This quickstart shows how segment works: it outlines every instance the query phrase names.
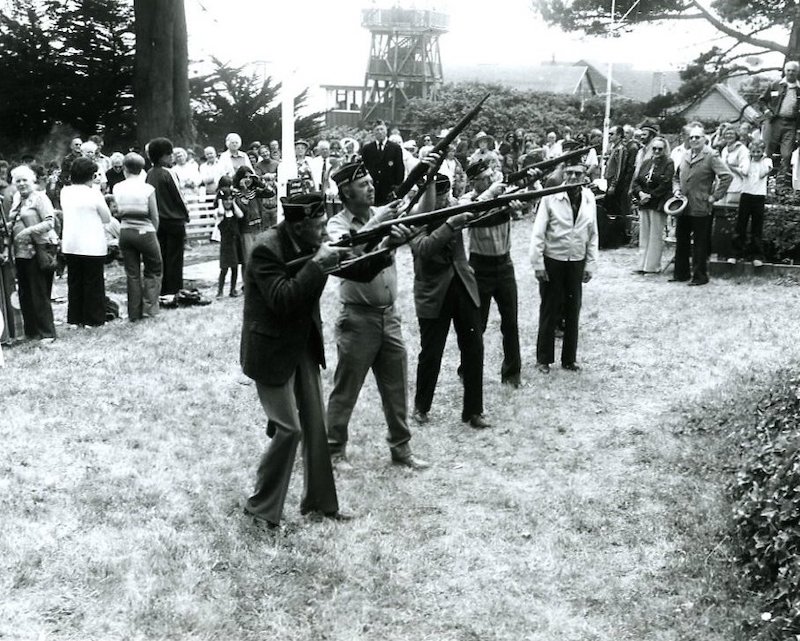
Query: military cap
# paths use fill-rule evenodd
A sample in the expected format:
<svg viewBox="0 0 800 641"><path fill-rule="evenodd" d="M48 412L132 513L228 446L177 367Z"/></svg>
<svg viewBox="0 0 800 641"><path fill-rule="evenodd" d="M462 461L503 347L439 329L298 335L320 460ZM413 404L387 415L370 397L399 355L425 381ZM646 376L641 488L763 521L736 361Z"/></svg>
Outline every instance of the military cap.
<svg viewBox="0 0 800 641"><path fill-rule="evenodd" d="M298 222L308 218L315 218L326 215L324 205L325 200L324 195L320 192L312 192L305 194L299 194L281 198L284 216L287 221L292 222Z"/></svg>
<svg viewBox="0 0 800 641"><path fill-rule="evenodd" d="M467 178L472 179L477 177L484 172L489 169L489 162L485 159L481 159L468 165L465 171Z"/></svg>
<svg viewBox="0 0 800 641"><path fill-rule="evenodd" d="M368 175L368 173L363 163L359 161L343 165L343 166L331 176L339 187L356 181Z"/></svg>

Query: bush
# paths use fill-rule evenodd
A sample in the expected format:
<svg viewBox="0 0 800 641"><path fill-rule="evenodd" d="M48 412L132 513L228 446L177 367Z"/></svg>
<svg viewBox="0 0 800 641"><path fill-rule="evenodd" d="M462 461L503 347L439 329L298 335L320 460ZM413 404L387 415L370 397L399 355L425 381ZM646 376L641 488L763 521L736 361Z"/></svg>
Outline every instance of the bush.
<svg viewBox="0 0 800 641"><path fill-rule="evenodd" d="M749 588L761 596L764 612L759 620L746 622L754 639L784 640L800 638L800 605L800 450L800 375L794 375L772 389L757 406L755 426L750 425L738 431L741 456L739 470L729 488L733 501L734 527L733 538L734 552L743 572L743 579Z"/></svg>
<svg viewBox="0 0 800 641"><path fill-rule="evenodd" d="M787 262L799 259L798 250L800 246L800 206L785 204L772 204L766 208L763 234L765 243L765 247L773 262Z"/></svg>

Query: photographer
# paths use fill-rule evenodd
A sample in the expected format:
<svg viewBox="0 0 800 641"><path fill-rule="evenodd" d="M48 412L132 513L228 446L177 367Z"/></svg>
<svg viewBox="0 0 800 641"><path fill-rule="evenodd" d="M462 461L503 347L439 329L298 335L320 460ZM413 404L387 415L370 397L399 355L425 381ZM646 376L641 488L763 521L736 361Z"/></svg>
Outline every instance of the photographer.
<svg viewBox="0 0 800 641"><path fill-rule="evenodd" d="M243 166L237 169L233 178L233 187L235 194L235 202L244 216L239 220L243 251L243 259L246 264L256 236L262 229L262 219L265 215L263 199L274 197L275 193L263 178L254 173L249 167Z"/></svg>

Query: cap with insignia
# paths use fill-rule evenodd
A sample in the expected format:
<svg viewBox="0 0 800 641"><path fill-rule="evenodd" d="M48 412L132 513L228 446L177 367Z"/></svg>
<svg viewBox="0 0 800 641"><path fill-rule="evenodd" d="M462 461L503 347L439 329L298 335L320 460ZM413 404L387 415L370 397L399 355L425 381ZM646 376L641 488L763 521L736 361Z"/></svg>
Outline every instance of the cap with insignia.
<svg viewBox="0 0 800 641"><path fill-rule="evenodd" d="M368 173L363 163L359 161L350 163L344 165L331 176L339 187L356 181L368 175Z"/></svg>
<svg viewBox="0 0 800 641"><path fill-rule="evenodd" d="M287 221L292 222L298 222L308 218L317 218L325 215L325 211L324 204L325 200L324 195L320 192L310 192L312 193L300 194L287 197L281 198L284 216Z"/></svg>
<svg viewBox="0 0 800 641"><path fill-rule="evenodd" d="M451 182L448 176L444 174L437 173L434 178L436 194L441 195L449 193L451 186Z"/></svg>
<svg viewBox="0 0 800 641"><path fill-rule="evenodd" d="M465 171L467 178L472 179L477 178L481 174L487 170L490 169L488 160L482 159L468 165Z"/></svg>

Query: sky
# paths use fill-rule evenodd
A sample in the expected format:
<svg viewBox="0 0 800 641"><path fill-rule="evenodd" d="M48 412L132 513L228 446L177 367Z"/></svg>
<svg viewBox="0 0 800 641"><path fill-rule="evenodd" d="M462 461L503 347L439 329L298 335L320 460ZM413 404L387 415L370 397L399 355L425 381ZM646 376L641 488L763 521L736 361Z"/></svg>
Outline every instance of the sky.
<svg viewBox="0 0 800 641"><path fill-rule="evenodd" d="M298 87L326 84L362 84L369 51L370 33L360 25L362 8L392 6L392 0L282 0L270 2L262 0L186 0L190 56L194 60L208 59L211 55L235 65L255 63L266 74L282 78L291 77ZM599 63L615 62L633 63L636 69L677 70L714 44L723 44L718 32L702 21L638 26L617 38L597 37L592 38L566 33L547 25L531 8L531 0L494 0L490 2L418 0L398 3L407 8L437 8L450 14L450 31L439 38L445 77L448 64L536 64L553 59L563 62L575 62L583 57Z"/></svg>

